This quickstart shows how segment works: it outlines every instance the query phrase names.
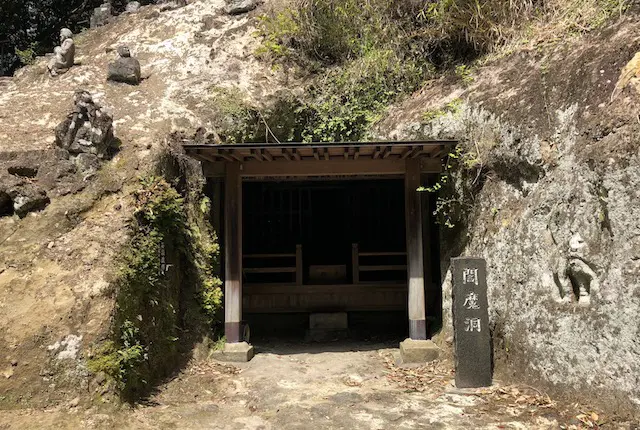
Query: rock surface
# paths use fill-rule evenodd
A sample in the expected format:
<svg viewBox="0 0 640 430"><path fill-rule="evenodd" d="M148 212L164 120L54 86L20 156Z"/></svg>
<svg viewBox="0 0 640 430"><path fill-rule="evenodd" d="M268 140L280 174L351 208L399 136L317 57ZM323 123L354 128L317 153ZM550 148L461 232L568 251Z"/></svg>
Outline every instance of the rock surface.
<svg viewBox="0 0 640 430"><path fill-rule="evenodd" d="M248 12L254 10L258 6L259 2L255 0L231 0L227 6L226 10L228 14L232 15L236 15Z"/></svg>
<svg viewBox="0 0 640 430"><path fill-rule="evenodd" d="M116 82L120 82L138 86L141 80L141 69L140 62L135 58L131 57L129 49L126 47L118 47L118 53L119 57L114 62L109 64L107 80Z"/></svg>
<svg viewBox="0 0 640 430"><path fill-rule="evenodd" d="M459 200L467 215L456 220L456 228L442 230L443 303L445 330L437 337L442 345L451 332L451 276L448 258L459 255L481 257L487 259L489 308L497 370L501 376L544 386L630 413L640 409L640 323L640 183L640 123L636 115L640 96L630 85L621 89L613 103L610 98L620 77L631 76L630 60L636 57L637 47L626 42L627 27L621 24L606 36L591 35L579 49L560 45L542 57L529 52L499 62L477 74L470 85L435 82L412 100L392 111L380 127L383 137L396 139L425 138L458 138L465 151L465 169L456 174L451 198ZM423 113L449 103L457 103L461 106L426 122Z"/></svg>

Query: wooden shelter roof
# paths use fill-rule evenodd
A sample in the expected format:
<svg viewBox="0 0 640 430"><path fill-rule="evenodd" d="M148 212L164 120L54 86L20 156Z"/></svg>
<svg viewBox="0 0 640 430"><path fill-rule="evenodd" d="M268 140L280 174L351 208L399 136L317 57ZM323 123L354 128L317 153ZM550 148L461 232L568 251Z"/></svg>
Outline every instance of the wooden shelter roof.
<svg viewBox="0 0 640 430"><path fill-rule="evenodd" d="M440 141L389 141L334 143L262 143L240 144L205 144L185 143L183 146L188 155L199 160L211 162L240 162L245 163L250 161L265 162L271 162L281 160L291 161L334 160L392 159L425 158L439 159L446 155L457 142L450 140Z"/></svg>

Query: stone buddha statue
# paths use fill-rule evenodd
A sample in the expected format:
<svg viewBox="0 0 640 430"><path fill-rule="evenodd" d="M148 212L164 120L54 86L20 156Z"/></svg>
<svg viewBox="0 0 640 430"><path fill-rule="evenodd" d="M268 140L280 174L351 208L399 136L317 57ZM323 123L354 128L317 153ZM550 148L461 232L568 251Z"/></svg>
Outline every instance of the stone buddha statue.
<svg viewBox="0 0 640 430"><path fill-rule="evenodd" d="M48 64L48 69L51 76L55 76L59 74L64 73L73 66L75 55L75 45L72 38L73 34L70 29L64 28L60 32L60 39L61 45L54 48L54 56Z"/></svg>

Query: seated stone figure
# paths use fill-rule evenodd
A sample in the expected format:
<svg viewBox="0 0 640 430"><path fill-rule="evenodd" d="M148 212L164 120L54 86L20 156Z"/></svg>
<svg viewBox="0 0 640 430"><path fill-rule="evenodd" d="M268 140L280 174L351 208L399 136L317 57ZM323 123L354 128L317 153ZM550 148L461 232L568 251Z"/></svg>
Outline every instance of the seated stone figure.
<svg viewBox="0 0 640 430"><path fill-rule="evenodd" d="M121 46L117 48L118 58L108 66L108 73L107 80L118 82L122 82L133 85L139 84L141 80L141 69L139 61L135 58L131 57L131 54L129 48L125 46Z"/></svg>
<svg viewBox="0 0 640 430"><path fill-rule="evenodd" d="M72 38L73 34L70 29L64 28L60 32L60 36L61 46L54 47L54 56L48 64L48 69L51 76L55 76L59 74L64 73L73 66L75 55L75 45Z"/></svg>

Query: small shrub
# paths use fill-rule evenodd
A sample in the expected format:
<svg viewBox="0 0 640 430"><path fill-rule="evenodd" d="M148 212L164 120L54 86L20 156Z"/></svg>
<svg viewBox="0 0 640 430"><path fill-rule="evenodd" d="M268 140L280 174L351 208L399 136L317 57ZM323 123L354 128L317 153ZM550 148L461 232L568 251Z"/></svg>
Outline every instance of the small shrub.
<svg viewBox="0 0 640 430"><path fill-rule="evenodd" d="M427 123L444 116L450 114L457 115L460 111L462 104L462 99L456 98L446 104L443 108L425 111L422 116L423 122Z"/></svg>
<svg viewBox="0 0 640 430"><path fill-rule="evenodd" d="M30 46L23 50L17 49L19 48L14 48L16 54L19 60L22 65L30 65L34 63L37 56L37 48L38 44L34 41Z"/></svg>

